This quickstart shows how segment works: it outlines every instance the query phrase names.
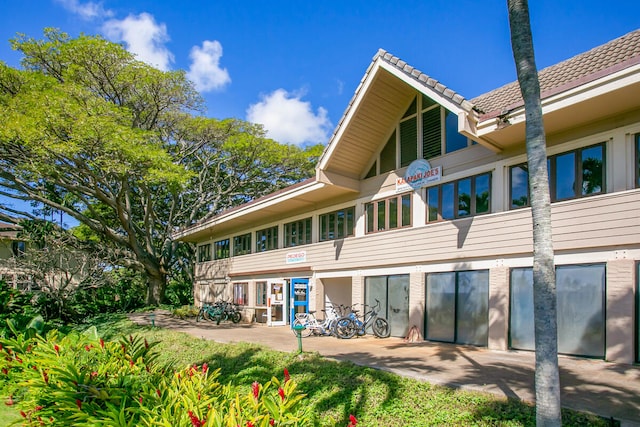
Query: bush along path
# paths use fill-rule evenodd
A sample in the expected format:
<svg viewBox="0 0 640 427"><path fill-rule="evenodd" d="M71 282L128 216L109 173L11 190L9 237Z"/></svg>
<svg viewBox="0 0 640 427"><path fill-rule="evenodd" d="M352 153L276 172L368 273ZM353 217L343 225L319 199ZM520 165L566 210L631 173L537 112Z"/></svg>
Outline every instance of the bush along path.
<svg viewBox="0 0 640 427"><path fill-rule="evenodd" d="M224 385L217 381L221 371L209 369L207 364L176 369L170 365L157 362L156 343L148 343L145 338L132 335L119 341L106 342L98 336L95 327L86 332L63 335L51 330L44 338L31 329L21 334L13 329L13 338L0 339L0 391L6 398L4 405L14 407L22 416L22 425L33 426L55 425L64 426L106 425L113 426L240 426L244 427L293 426L312 426L318 423L305 401L305 397L285 369L283 381L274 378L263 384L254 382L249 393L240 394L232 384ZM352 425L358 422L353 418Z"/></svg>

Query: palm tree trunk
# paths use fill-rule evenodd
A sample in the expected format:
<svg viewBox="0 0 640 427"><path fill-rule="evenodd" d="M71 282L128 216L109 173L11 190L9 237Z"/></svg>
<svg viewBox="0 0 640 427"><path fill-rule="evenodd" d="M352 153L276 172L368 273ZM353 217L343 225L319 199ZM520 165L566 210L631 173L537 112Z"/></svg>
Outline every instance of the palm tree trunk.
<svg viewBox="0 0 640 427"><path fill-rule="evenodd" d="M551 214L545 137L540 96L540 89L534 54L527 0L507 0L508 5L512 47L519 83L525 106L526 122L526 146L529 175L530 200L533 224L533 259L535 345L536 355L535 378L536 400L536 426L561 426L560 388L557 353L557 317L554 255L552 242Z"/></svg>

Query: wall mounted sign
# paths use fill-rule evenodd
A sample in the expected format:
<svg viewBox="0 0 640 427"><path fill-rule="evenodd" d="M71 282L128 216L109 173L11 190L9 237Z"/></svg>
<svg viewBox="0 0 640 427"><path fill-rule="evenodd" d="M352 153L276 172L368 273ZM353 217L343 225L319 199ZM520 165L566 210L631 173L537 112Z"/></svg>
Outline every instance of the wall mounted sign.
<svg viewBox="0 0 640 427"><path fill-rule="evenodd" d="M306 251L300 251L296 252L288 253L286 255L286 264L292 264L297 263L306 262Z"/></svg>
<svg viewBox="0 0 640 427"><path fill-rule="evenodd" d="M413 189L413 190L417 190L431 183L440 181L442 174L442 167L440 166L433 168L427 160L423 159L419 159L414 161L408 166L404 176L396 179L396 193L402 192Z"/></svg>

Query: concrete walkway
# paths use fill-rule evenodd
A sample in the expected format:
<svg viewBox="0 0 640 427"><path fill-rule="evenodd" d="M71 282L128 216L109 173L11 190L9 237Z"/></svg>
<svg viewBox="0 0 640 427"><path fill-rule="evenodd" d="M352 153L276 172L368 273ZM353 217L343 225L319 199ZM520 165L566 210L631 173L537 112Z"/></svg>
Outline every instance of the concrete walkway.
<svg viewBox="0 0 640 427"><path fill-rule="evenodd" d="M535 400L534 379L535 353L522 351L498 351L475 347L426 342L406 343L399 338L378 339L372 336L341 340L331 337L312 337L302 339L303 352L317 352L324 357L340 360L347 360L359 365L367 366L426 381L430 383L490 393L531 402ZM596 414L621 421L622 426L640 426L640 366L614 364L598 360L559 356L562 406ZM224 343L249 342L261 344L280 351L288 352L297 351L298 343L289 327L269 327L259 324L227 324L216 325L212 322L179 319L164 311L157 311L154 320L156 326L184 332L197 337ZM148 314L134 314L129 317L137 324L150 325L151 321Z"/></svg>

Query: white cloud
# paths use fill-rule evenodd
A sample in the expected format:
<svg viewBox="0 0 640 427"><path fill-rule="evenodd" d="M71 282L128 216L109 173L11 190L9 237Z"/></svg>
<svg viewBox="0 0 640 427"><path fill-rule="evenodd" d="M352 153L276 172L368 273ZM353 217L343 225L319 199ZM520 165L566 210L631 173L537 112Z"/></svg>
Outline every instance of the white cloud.
<svg viewBox="0 0 640 427"><path fill-rule="evenodd" d="M200 91L205 92L221 88L231 81L228 71L224 68L220 68L220 59L223 53L222 45L217 40L211 41L205 40L201 47L195 46L191 49L190 56L192 63L186 76L194 83L196 88Z"/></svg>
<svg viewBox="0 0 640 427"><path fill-rule="evenodd" d="M164 71L169 70L170 64L175 60L173 54L166 48L164 44L169 41L169 38L165 24L157 24L153 16L147 13L142 13L136 16L131 14L126 19L118 20L114 19L106 22L103 27L104 34L112 40L125 42L128 50L136 55L138 59L158 68Z"/></svg>
<svg viewBox="0 0 640 427"><path fill-rule="evenodd" d="M314 114L310 102L300 100L304 94L289 93L283 89L278 89L269 94L262 96L260 102L251 105L247 111L247 121L263 124L269 137L282 143L289 143L299 145L305 143L326 143L332 127L331 123L327 116L327 111L320 106Z"/></svg>
<svg viewBox="0 0 640 427"><path fill-rule="evenodd" d="M83 19L90 20L97 18L113 17L113 12L104 8L102 2L89 1L85 3L82 3L78 0L55 0L69 11L78 15Z"/></svg>

